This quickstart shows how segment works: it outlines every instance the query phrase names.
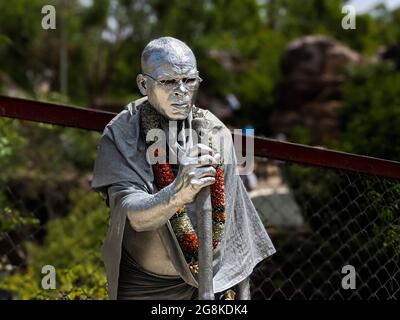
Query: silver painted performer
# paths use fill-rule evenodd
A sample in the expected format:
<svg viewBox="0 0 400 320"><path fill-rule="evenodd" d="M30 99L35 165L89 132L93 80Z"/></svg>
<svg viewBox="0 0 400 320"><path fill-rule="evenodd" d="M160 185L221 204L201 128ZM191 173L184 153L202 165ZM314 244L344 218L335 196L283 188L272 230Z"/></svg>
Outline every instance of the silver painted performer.
<svg viewBox="0 0 400 320"><path fill-rule="evenodd" d="M235 296L239 299L250 299L249 278L256 264L274 253L275 249L243 185L236 168L236 158L229 130L211 112L198 108L194 104L200 81L195 57L191 49L182 41L169 37L163 37L152 41L144 48L141 61L142 73L137 76L137 84L144 97L127 105L106 127L102 135L95 164L92 188L103 194L111 211L109 228L102 250L108 281L108 292L111 299L197 299L198 280L193 265L189 264L180 244L171 219L180 208L184 207L195 231L197 231L195 199L200 190L216 182L216 167L220 162L224 163L223 171L226 220L220 240L213 253L212 269L213 275L213 288L217 299ZM149 148L146 131L148 126L161 129L170 138L165 150L176 156L177 164L171 164L175 179L166 187L158 188L148 152ZM192 121L197 117L202 117L211 125L213 146L195 142L191 135ZM177 130L172 130L171 120L175 121Z"/></svg>

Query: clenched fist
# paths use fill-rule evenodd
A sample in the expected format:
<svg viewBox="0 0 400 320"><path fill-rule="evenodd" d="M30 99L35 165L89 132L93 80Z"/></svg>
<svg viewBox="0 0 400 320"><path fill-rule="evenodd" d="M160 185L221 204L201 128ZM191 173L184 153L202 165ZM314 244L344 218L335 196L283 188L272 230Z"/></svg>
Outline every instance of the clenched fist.
<svg viewBox="0 0 400 320"><path fill-rule="evenodd" d="M205 187L214 184L216 173L215 166L220 162L220 154L215 152L209 147L203 144L197 144L185 151L185 154L181 157L179 169L177 176L173 183L173 189L178 198L186 204L194 201L195 197L200 190Z"/></svg>

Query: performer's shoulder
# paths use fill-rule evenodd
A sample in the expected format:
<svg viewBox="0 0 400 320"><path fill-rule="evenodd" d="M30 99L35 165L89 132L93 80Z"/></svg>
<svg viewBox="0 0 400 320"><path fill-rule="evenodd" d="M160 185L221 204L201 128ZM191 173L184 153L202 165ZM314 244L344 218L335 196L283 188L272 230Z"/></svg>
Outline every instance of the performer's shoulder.
<svg viewBox="0 0 400 320"><path fill-rule="evenodd" d="M142 98L138 99L129 103L123 107L122 111L121 111L112 118L106 126L103 132L103 135L112 130L124 129L133 125L134 125L137 120L137 116L140 108L143 104L147 102L147 96Z"/></svg>

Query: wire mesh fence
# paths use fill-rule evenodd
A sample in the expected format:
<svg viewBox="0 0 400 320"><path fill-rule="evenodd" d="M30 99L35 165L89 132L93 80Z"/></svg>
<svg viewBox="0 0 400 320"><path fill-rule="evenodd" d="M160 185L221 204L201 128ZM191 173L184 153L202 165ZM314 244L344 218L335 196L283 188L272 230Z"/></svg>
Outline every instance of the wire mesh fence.
<svg viewBox="0 0 400 320"><path fill-rule="evenodd" d="M266 159L257 157L255 171L258 182L256 187L243 178L253 202L275 245L278 252L258 265L251 279L252 299L397 299L400 295L399 255L400 251L400 223L399 219L400 183L394 179ZM13 150L0 156L0 162L4 169L0 177L0 297L7 299L106 299L106 279L99 251L108 225L108 210L100 196L90 190L90 174L100 134L88 131L3 119L3 128L12 128L16 136L7 138L20 141L19 146L14 148L3 141L3 148L9 146ZM43 265L53 265L57 271L57 287L52 290L43 290ZM346 272L345 266L354 266L355 288L344 289L351 278L351 270Z"/></svg>
<svg viewBox="0 0 400 320"><path fill-rule="evenodd" d="M399 181L378 177L288 163L269 161L261 161L263 169L269 168L265 190L252 192L255 204L271 235L278 250L276 254L259 265L252 278L253 299L396 299L400 297L400 272L399 268L400 238L399 196L400 188ZM350 280L354 274L354 281L349 288Z"/></svg>

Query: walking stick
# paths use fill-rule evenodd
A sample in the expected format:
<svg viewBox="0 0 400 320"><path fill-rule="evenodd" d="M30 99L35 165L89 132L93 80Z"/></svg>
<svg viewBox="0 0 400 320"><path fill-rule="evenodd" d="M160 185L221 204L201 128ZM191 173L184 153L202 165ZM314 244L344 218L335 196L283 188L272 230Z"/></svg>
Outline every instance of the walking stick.
<svg viewBox="0 0 400 320"><path fill-rule="evenodd" d="M238 284L238 295L237 293L238 300L251 300L250 285L250 277L248 277L246 278Z"/></svg>
<svg viewBox="0 0 400 320"><path fill-rule="evenodd" d="M213 277L213 258L212 235L212 211L210 191L210 187L204 187L197 195L195 201L198 225L198 231L199 251L198 255L199 263L198 286L198 296L199 300L214 300ZM207 125L207 121L203 119L194 119L192 123L193 129L199 134L201 134L201 130L206 131Z"/></svg>
<svg viewBox="0 0 400 320"><path fill-rule="evenodd" d="M198 256L199 258L198 291L199 300L214 300L213 279L213 258L212 235L212 212L210 194L210 188L205 186L198 194L196 198L196 207L198 226L199 252Z"/></svg>

